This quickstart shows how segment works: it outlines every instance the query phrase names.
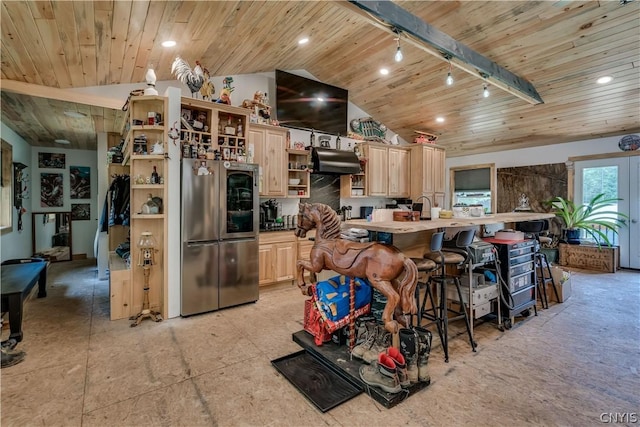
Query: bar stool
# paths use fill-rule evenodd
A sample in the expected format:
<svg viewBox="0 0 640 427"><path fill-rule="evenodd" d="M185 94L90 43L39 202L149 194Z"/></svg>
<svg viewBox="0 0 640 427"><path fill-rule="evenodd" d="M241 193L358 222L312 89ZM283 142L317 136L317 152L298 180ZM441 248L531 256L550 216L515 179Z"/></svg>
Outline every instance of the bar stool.
<svg viewBox="0 0 640 427"><path fill-rule="evenodd" d="M428 278L427 282L418 282L415 293L416 305L418 309L416 326L421 326L422 319L426 318L436 324L443 347L445 342L443 338L442 331L441 318L437 313L438 308L434 303L430 280ZM439 264L432 260L424 257L422 258L411 258L415 263L419 273L422 272L429 275L439 270L441 275L444 270L444 263ZM430 253L440 253L442 247L444 236L444 232L436 232L432 234L430 244ZM423 287L426 290L421 304L420 297L420 292ZM430 309L425 308L427 300L432 304ZM432 313L427 312L431 309Z"/></svg>
<svg viewBox="0 0 640 427"><path fill-rule="evenodd" d="M467 264L469 259L468 247L473 241L475 233L475 229L459 231L455 239L455 243L450 244L444 243L442 251L431 252L423 256L435 262L441 266L440 273L430 277L430 282L427 286L428 293L423 301L423 308L419 311L423 311L428 295L435 313L435 307L433 295L429 292L432 282L438 284L439 296L439 301L436 319L445 357L445 362L449 362L448 345L448 325L449 321L464 319L471 347L474 352L476 351L476 344L473 339L468 312L462 296L461 285L459 277L446 274L446 266L452 266L459 268ZM452 282L455 287L461 308L460 312L447 307L447 284ZM455 316L449 317L450 313Z"/></svg>
<svg viewBox="0 0 640 427"><path fill-rule="evenodd" d="M533 221L521 222L516 224L516 229L532 236L536 241L534 257L534 267L536 270L536 280L543 310L549 307L546 289L547 283L551 283L557 302L559 298L557 289L546 254L540 251L541 245L541 233L548 230L549 225L547 220L535 220ZM538 271L541 274L538 276Z"/></svg>

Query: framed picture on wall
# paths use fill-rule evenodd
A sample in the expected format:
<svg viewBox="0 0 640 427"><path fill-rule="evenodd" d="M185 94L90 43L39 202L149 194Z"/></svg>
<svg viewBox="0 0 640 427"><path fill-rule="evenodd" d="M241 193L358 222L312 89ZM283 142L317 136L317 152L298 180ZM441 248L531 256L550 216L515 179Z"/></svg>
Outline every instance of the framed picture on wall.
<svg viewBox="0 0 640 427"><path fill-rule="evenodd" d="M71 204L71 221L86 220L90 220L90 203L83 203L81 204Z"/></svg>
<svg viewBox="0 0 640 427"><path fill-rule="evenodd" d="M41 188L40 193L41 203L41 207L63 207L63 173L41 173Z"/></svg>
<svg viewBox="0 0 640 427"><path fill-rule="evenodd" d="M61 153L38 153L38 168L49 168L66 169L66 158L65 154Z"/></svg>
<svg viewBox="0 0 640 427"><path fill-rule="evenodd" d="M70 199L91 199L91 188L90 167L76 166L70 166L70 173L69 177L70 181Z"/></svg>

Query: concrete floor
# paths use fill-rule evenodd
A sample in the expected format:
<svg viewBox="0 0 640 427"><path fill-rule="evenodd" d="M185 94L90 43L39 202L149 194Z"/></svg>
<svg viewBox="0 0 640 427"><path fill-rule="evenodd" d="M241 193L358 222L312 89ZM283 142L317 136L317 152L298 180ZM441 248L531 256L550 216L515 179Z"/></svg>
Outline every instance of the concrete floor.
<svg viewBox="0 0 640 427"><path fill-rule="evenodd" d="M386 409L364 393L323 415L271 366L270 360L299 350L290 335L302 328L303 298L297 288L287 286L263 291L257 303L197 316L172 319L157 323L146 320L137 328L130 328L127 320L109 321L108 281L97 281L95 267L89 260L53 264L49 272L48 298L28 301L23 324L24 340L17 348L28 352L24 362L1 371L1 426L61 425L68 426L255 426L395 426L399 425L434 426L598 425L623 412L637 420L640 409L640 272L624 270L615 274L574 273L572 298L519 322L510 331L500 332L492 322L476 325L477 353L472 352L462 333L450 341L451 361L445 365L440 347L434 346L429 364L433 384L391 409ZM9 330L3 329L1 338L6 339Z"/></svg>

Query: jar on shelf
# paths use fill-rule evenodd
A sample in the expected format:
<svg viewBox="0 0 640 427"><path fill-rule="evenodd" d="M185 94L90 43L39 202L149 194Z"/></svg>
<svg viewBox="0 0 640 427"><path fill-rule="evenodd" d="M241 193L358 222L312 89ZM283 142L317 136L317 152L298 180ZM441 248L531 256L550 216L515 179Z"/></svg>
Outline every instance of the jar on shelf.
<svg viewBox="0 0 640 427"><path fill-rule="evenodd" d="M159 206L153 199L153 198L152 194L148 194L148 198L146 202L142 205L141 213L144 214L158 214L159 212Z"/></svg>
<svg viewBox="0 0 640 427"><path fill-rule="evenodd" d="M206 159L206 150L202 144L199 144L198 147L197 151L198 155L198 159Z"/></svg>
<svg viewBox="0 0 640 427"><path fill-rule="evenodd" d="M212 145L210 144L207 149L206 152L206 159L210 160L214 160L215 158L215 151Z"/></svg>

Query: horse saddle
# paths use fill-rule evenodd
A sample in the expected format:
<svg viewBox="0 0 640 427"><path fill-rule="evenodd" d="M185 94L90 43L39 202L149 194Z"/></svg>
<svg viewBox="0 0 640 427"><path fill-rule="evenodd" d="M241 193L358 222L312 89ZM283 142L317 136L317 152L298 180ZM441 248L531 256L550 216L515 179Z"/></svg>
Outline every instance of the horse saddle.
<svg viewBox="0 0 640 427"><path fill-rule="evenodd" d="M351 267L362 251L368 249L377 243L375 242L366 242L362 243L339 239L335 241L334 251L332 256L334 264L341 269L347 269Z"/></svg>

